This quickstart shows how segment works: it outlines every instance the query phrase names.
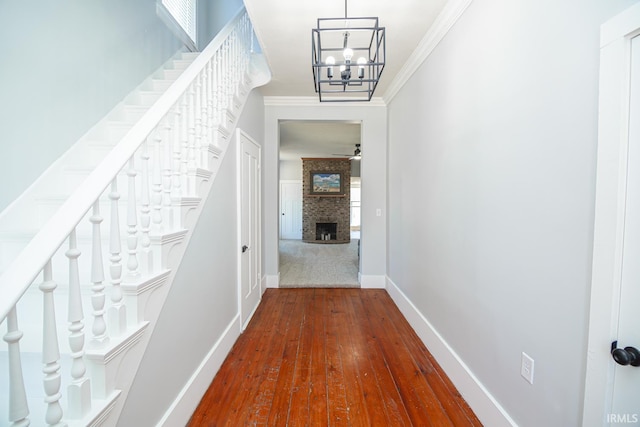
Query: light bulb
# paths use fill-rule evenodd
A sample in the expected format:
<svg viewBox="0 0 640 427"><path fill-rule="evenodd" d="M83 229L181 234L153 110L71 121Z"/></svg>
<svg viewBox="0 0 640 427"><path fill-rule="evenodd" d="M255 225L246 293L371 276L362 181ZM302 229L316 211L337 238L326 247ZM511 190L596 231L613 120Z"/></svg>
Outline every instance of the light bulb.
<svg viewBox="0 0 640 427"><path fill-rule="evenodd" d="M365 58L363 57L359 57L357 61L358 67L358 78L363 79L364 77L365 69L364 71L364 66L366 63L367 62Z"/></svg>
<svg viewBox="0 0 640 427"><path fill-rule="evenodd" d="M345 61L350 61L353 56L353 50L350 48L345 48L343 52L343 55L345 59Z"/></svg>
<svg viewBox="0 0 640 427"><path fill-rule="evenodd" d="M333 66L335 63L335 58L332 56L328 56L326 59L325 63L328 65L327 70L327 77L328 79L332 79L333 75Z"/></svg>

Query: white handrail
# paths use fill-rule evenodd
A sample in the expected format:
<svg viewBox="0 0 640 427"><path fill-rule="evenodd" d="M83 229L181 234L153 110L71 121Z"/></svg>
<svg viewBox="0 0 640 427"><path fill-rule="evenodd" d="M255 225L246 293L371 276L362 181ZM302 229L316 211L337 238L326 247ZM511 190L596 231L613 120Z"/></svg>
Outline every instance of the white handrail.
<svg viewBox="0 0 640 427"><path fill-rule="evenodd" d="M172 85L127 133L105 159L63 204L16 258L0 278L0 324L19 300L72 231L136 152L140 146L185 92L228 37L246 12L243 6L235 16L218 34Z"/></svg>

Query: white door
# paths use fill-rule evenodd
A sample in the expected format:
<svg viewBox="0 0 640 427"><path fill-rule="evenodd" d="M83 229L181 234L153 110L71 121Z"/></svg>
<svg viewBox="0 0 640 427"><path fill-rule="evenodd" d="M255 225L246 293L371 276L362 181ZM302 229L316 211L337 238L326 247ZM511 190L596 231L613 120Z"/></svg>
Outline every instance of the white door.
<svg viewBox="0 0 640 427"><path fill-rule="evenodd" d="M302 181L281 181L280 186L280 197L281 201L280 205L281 209L280 216L280 239L302 239Z"/></svg>
<svg viewBox="0 0 640 427"><path fill-rule="evenodd" d="M616 343L619 352L628 359L631 351L621 351L627 347L640 348L640 38L640 4L637 4L603 24L601 29L599 110L595 216L589 333L583 419L583 426L640 425L640 367L614 363L612 343Z"/></svg>
<svg viewBox="0 0 640 427"><path fill-rule="evenodd" d="M237 143L239 151L238 159L239 209L239 249L240 253L239 272L239 299L241 326L244 330L260 301L261 297L260 276L261 249L260 210L261 190L260 167L260 148L250 137L240 130L237 130Z"/></svg>
<svg viewBox="0 0 640 427"><path fill-rule="evenodd" d="M640 350L640 35L631 40L631 61L628 148L626 190L626 207L624 221L624 228L620 298L617 339L619 348L632 347ZM634 367L630 365L623 366L615 364L613 398L611 422L631 422L640 425L640 366ZM624 362L632 350L627 351L619 350Z"/></svg>

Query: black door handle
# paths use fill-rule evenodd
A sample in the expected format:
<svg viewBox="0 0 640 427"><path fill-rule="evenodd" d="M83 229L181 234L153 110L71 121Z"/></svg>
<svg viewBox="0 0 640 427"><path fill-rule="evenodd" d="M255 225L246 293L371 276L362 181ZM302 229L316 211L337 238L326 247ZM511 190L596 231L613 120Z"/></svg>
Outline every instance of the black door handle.
<svg viewBox="0 0 640 427"><path fill-rule="evenodd" d="M248 246L244 245L242 247L242 253L245 253L249 248Z"/></svg>
<svg viewBox="0 0 640 427"><path fill-rule="evenodd" d="M624 366L629 365L636 367L640 366L640 351L634 347L628 346L623 349L621 348L617 348L617 341L614 341L611 346L611 353L614 360L617 363Z"/></svg>

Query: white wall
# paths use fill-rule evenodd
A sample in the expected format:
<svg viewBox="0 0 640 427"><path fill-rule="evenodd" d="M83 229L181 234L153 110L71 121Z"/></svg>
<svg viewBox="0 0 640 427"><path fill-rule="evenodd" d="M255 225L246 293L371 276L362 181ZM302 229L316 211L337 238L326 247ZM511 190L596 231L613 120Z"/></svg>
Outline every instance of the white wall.
<svg viewBox="0 0 640 427"><path fill-rule="evenodd" d="M202 51L206 46L238 11L243 7L243 0L197 0L197 6L198 20L197 24L198 40L198 49Z"/></svg>
<svg viewBox="0 0 640 427"><path fill-rule="evenodd" d="M280 167L279 176L280 180L295 180L302 181L302 159L296 160L283 160L279 161L279 169Z"/></svg>
<svg viewBox="0 0 640 427"><path fill-rule="evenodd" d="M170 407L196 370L207 357L209 353L238 313L237 274L236 268L238 251L237 233L236 190L236 153L234 137L231 141L187 249L163 308L125 404L119 423L124 426L154 426ZM258 142L262 141L264 119L261 94L254 90L250 94L238 126ZM196 400L190 399L195 408L201 395ZM214 378L208 378L207 384Z"/></svg>
<svg viewBox="0 0 640 427"><path fill-rule="evenodd" d="M2 128L0 143L0 211L22 193L44 170L67 150L89 129L139 84L184 46L156 14L156 0L117 1L35 0L0 1L0 49L2 56L0 71L0 113ZM204 47L242 6L242 0L198 0L199 38ZM29 161L15 161L23 158Z"/></svg>
<svg viewBox="0 0 640 427"><path fill-rule="evenodd" d="M386 271L386 206L387 202L386 189L386 137L387 133L386 114L386 107L382 102L362 103L326 103L320 104L317 99L265 97L265 174L264 178L265 192L265 226L265 269L270 285L277 284L279 267L278 263L279 191L279 120L354 120L362 122L362 139L367 148L366 158L361 160L362 192L361 283L362 287L384 287ZM376 209L380 209L380 216L376 216Z"/></svg>
<svg viewBox="0 0 640 427"><path fill-rule="evenodd" d="M60 156L127 94L180 48L181 44L156 15L155 0L127 1L98 1L80 2L73 0L47 1L28 0L24 1L0 1L0 50L3 56L0 71L0 114L2 126L0 145L0 180L3 184L0 194L0 211L22 192L56 159Z"/></svg>
<svg viewBox="0 0 640 427"><path fill-rule="evenodd" d="M389 201L388 274L391 284L397 286L500 406L521 426L581 426L586 349L593 225L598 83L599 24L635 1L530 0L517 2L502 0L474 0L461 18L389 105ZM535 359L535 378L532 386L519 375L522 351Z"/></svg>

